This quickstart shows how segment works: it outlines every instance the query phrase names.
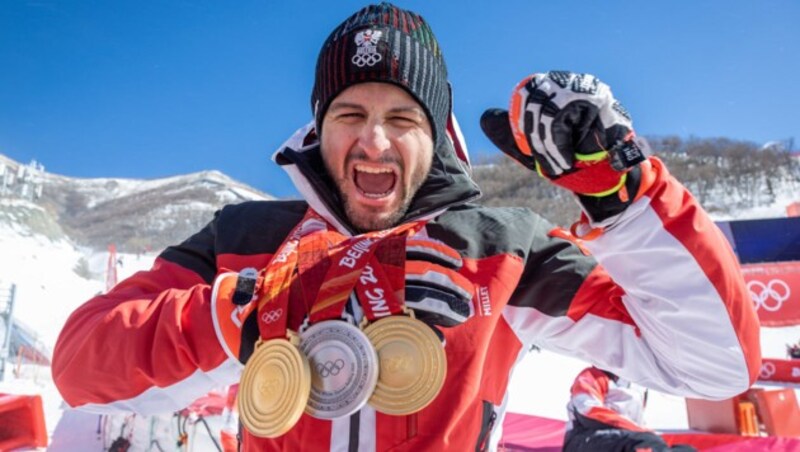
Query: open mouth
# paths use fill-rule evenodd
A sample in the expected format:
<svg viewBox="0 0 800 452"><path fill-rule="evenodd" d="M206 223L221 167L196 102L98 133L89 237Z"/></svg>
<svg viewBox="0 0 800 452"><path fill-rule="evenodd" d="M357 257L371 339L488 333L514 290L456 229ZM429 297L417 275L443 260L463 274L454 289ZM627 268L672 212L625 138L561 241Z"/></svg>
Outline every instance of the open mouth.
<svg viewBox="0 0 800 452"><path fill-rule="evenodd" d="M361 194L368 198L377 199L385 197L389 195L394 191L397 181L397 174L392 168L382 167L375 167L358 164L354 166L354 184Z"/></svg>

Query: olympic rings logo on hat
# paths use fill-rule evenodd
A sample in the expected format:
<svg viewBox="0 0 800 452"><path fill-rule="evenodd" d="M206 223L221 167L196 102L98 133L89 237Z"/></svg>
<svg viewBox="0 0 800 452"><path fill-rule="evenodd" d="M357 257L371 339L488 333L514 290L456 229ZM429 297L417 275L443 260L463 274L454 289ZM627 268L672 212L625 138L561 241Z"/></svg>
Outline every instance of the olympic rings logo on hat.
<svg viewBox="0 0 800 452"><path fill-rule="evenodd" d="M776 371L775 363L770 362L764 362L761 367L759 375L761 379L768 379L775 375Z"/></svg>
<svg viewBox="0 0 800 452"><path fill-rule="evenodd" d="M317 371L321 377L326 378L329 376L335 376L339 374L343 369L345 364L342 359L338 359L334 361L327 361L323 363L318 363L316 367Z"/></svg>
<svg viewBox="0 0 800 452"><path fill-rule="evenodd" d="M272 323L278 320L282 315L284 311L280 308L262 314L261 319L264 322L268 324Z"/></svg>
<svg viewBox="0 0 800 452"><path fill-rule="evenodd" d="M747 288L754 303L756 309L763 307L766 311L773 312L779 310L784 302L788 300L791 293L790 289L787 283L779 279L774 279L765 284L760 281L753 280L747 283Z"/></svg>
<svg viewBox="0 0 800 452"><path fill-rule="evenodd" d="M355 54L351 60L358 67L370 66L374 65L382 60L382 55L377 50L377 45L382 35L382 31L374 30L368 29L370 30L364 30L356 34L355 38L355 42L358 47Z"/></svg>

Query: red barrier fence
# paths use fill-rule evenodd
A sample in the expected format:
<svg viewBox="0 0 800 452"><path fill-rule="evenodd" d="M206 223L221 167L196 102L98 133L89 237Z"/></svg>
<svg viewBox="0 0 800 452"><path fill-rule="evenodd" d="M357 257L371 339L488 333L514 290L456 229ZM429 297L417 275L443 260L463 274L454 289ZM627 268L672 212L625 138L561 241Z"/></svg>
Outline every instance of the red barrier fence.
<svg viewBox="0 0 800 452"><path fill-rule="evenodd" d="M800 262L779 262L774 263L742 264L742 271L750 294L758 313L761 325L771 327L800 325Z"/></svg>
<svg viewBox="0 0 800 452"><path fill-rule="evenodd" d="M800 216L800 201L787 205L786 209L787 217L796 217Z"/></svg>
<svg viewBox="0 0 800 452"><path fill-rule="evenodd" d="M21 448L47 447L47 434L44 417L42 399L37 395L16 395L0 393L0 450L5 451Z"/></svg>
<svg viewBox="0 0 800 452"><path fill-rule="evenodd" d="M760 373L758 379L760 381L772 382L793 383L800 384L800 360L796 359L791 360L787 359L763 358Z"/></svg>

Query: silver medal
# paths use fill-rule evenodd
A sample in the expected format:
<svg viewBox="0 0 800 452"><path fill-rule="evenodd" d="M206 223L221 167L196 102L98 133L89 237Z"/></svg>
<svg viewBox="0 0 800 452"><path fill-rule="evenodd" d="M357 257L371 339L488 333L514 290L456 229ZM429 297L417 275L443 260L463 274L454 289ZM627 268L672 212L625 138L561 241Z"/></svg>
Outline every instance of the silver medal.
<svg viewBox="0 0 800 452"><path fill-rule="evenodd" d="M300 334L300 348L309 360L312 375L311 392L305 411L311 416L321 419L333 419L349 416L363 407L371 396L377 383L379 370L377 353L365 334L356 326L340 320L329 320L314 324Z"/></svg>

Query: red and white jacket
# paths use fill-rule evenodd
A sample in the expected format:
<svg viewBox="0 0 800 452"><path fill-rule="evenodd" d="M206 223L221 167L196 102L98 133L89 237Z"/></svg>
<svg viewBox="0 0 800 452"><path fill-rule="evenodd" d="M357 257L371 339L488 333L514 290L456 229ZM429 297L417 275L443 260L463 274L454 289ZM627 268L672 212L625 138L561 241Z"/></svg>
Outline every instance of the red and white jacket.
<svg viewBox="0 0 800 452"><path fill-rule="evenodd" d="M649 431L644 426L644 411L646 400L646 389L621 378L612 378L605 372L595 367L590 367L581 371L575 380L571 388L570 400L567 406L569 421L566 426L567 432L576 427L576 423L587 428L586 424L591 424L590 428L610 428L637 431Z"/></svg>
<svg viewBox="0 0 800 452"><path fill-rule="evenodd" d="M756 378L760 364L758 323L735 257L724 237L691 195L653 157L642 166L643 189L637 200L599 234L583 242L556 231L552 224L525 208L487 208L471 203L480 193L448 145L436 150L432 170L411 205L404 220L429 219L424 233L449 245L464 257L461 273L475 284L475 316L456 328L445 329L448 372L443 390L427 408L408 416L387 416L368 407L349 417L326 422L306 415L287 434L269 441L244 432L243 450L481 450L494 448L500 437L510 375L532 344L584 360L652 389L693 397L724 398L744 392ZM216 336L210 306L211 288L216 275L249 267L263 268L310 205L343 234L353 233L323 172L318 145L301 146L297 141L276 154L275 160L287 170L306 200L252 202L223 208L208 226L181 244L164 250L150 271L137 273L106 294L91 299L71 314L56 344L52 368L56 384L68 405L98 412L131 411L147 414L181 409L213 387L237 382L243 366L237 356L227 353ZM239 359L246 362L258 333L254 318L245 322ZM290 307L290 327L296 328L305 317L304 307Z"/></svg>

